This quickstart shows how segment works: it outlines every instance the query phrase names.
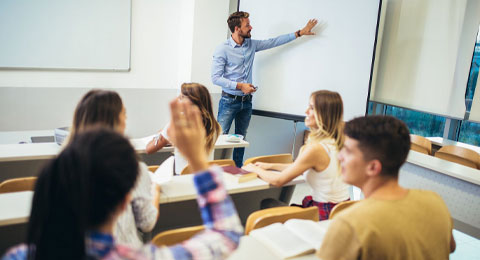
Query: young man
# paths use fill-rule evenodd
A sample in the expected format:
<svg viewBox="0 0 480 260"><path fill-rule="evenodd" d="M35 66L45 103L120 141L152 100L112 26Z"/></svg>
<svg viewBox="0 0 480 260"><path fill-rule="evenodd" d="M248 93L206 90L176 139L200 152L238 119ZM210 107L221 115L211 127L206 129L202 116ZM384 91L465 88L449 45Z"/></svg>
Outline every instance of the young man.
<svg viewBox="0 0 480 260"><path fill-rule="evenodd" d="M354 119L346 123L345 128L346 139L343 147L338 156L342 169L342 178L347 183L361 188L366 199L356 203L335 216L326 234L318 255L322 260L337 259L367 259L371 260L380 259L384 260L393 259L449 259L449 254L455 250L455 243L452 233L453 223L445 203L436 193L430 191L406 189L398 185L398 177L399 169L405 161L410 148L409 130L403 122L392 117L384 116L370 116Z"/></svg>
<svg viewBox="0 0 480 260"><path fill-rule="evenodd" d="M222 96L219 103L218 120L225 134L229 132L233 119L235 119L235 134L246 135L252 111L252 93L257 90L252 83L252 69L255 52L272 48L289 42L304 35L311 35L315 34L311 30L317 23L316 19L309 20L307 24L304 28L293 33L283 35L267 40L250 40L252 27L250 24L249 15L247 12L235 12L230 15L227 21L229 28L232 33L231 37L216 48L213 57L211 77L214 84L222 87ZM237 166L241 167L243 163L244 148L235 148L233 154L233 158Z"/></svg>

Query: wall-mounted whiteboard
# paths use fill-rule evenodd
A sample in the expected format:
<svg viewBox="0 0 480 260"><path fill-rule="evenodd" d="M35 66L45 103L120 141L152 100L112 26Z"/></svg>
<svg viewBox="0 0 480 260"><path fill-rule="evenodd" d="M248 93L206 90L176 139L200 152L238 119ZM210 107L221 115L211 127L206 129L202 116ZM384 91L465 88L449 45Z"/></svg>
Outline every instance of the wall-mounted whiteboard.
<svg viewBox="0 0 480 260"><path fill-rule="evenodd" d="M0 68L76 69L109 70L129 70L130 64L131 0L0 0Z"/></svg>
<svg viewBox="0 0 480 260"><path fill-rule="evenodd" d="M256 53L253 71L253 84L260 86L254 97L254 109L297 115L303 115L307 107L310 95L313 91L324 89L336 91L341 94L344 104L344 116L345 120L365 114L377 27L377 20L379 13L380 0L245 0L240 0L239 10L250 12L250 21L253 28L251 33L253 39L265 39L292 32L302 28L310 18L315 18L324 23L323 30L319 32L320 26L316 27L317 36L304 36L288 44L272 49Z"/></svg>

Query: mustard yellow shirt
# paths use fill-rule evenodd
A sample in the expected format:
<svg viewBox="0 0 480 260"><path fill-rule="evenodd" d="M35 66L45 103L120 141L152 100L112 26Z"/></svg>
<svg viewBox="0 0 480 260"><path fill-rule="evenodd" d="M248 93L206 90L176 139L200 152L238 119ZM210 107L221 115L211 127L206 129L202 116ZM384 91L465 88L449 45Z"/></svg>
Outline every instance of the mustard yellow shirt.
<svg viewBox="0 0 480 260"><path fill-rule="evenodd" d="M336 215L326 234L321 247L317 254L323 260L345 260L350 259L379 260L400 260L415 259L434 260L449 259L451 237L453 224L447 207L439 195L431 191L409 190L404 198L397 200L366 199L353 205Z"/></svg>

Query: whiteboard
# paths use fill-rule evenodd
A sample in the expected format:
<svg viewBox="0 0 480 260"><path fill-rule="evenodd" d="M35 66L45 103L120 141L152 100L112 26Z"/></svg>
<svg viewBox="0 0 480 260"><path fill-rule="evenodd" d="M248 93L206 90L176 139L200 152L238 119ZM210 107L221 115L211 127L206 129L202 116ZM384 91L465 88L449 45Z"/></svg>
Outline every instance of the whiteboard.
<svg viewBox="0 0 480 260"><path fill-rule="evenodd" d="M276 48L256 53L253 70L253 84L260 87L253 97L253 109L303 116L308 104L310 94L315 90L325 89L339 92L343 98L344 106L344 119L348 120L356 116L360 116L365 114L369 88L369 84L377 29L377 20L379 12L380 0L261 0L240 0L239 10L249 12L252 28L252 39L265 39L275 37L282 34L293 32L304 27L308 19L315 18L319 20L319 25L313 30L318 34L314 36L304 36L289 43ZM324 26L319 26L322 21Z"/></svg>
<svg viewBox="0 0 480 260"><path fill-rule="evenodd" d="M130 46L131 0L125 0L21 0L0 0L0 33L1 37L0 50L0 68L76 69L128 70L130 66Z"/></svg>

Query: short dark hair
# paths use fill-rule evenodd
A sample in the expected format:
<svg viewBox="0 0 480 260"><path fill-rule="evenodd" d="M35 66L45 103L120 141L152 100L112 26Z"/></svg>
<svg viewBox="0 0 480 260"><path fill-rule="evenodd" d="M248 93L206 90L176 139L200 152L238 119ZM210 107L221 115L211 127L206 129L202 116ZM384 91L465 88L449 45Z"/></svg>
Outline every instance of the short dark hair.
<svg viewBox="0 0 480 260"><path fill-rule="evenodd" d="M400 120L390 116L369 116L356 118L346 123L344 133L349 137L358 141L360 150L361 150L365 159L369 160L378 159L382 165L382 170L381 174L385 176L398 177L398 172L403 163L405 162L410 148L410 135L408 128L405 123Z"/></svg>
<svg viewBox="0 0 480 260"><path fill-rule="evenodd" d="M241 27L241 20L244 18L248 18L250 13L242 11L238 11L233 13L228 17L227 22L229 28L232 34L235 30L235 27Z"/></svg>
<svg viewBox="0 0 480 260"><path fill-rule="evenodd" d="M28 259L85 259L85 237L87 232L96 228L105 223L134 187L139 172L137 157L133 147L126 138L110 129L96 128L75 135L65 149L42 170L36 182L27 234L27 245L29 246Z"/></svg>

